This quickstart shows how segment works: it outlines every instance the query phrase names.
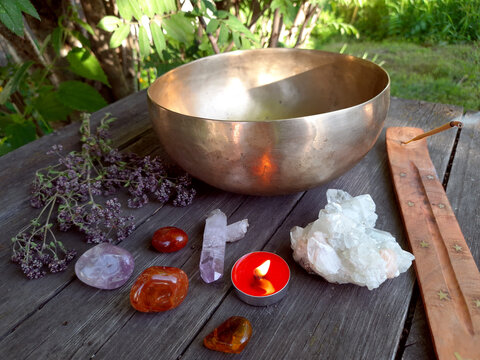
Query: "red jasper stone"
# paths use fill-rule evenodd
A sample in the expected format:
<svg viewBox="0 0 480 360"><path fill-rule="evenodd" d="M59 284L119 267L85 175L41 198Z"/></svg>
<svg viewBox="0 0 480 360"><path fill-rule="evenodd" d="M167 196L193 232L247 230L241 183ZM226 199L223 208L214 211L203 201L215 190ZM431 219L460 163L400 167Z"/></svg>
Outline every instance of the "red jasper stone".
<svg viewBox="0 0 480 360"><path fill-rule="evenodd" d="M243 351L251 337L252 331L252 326L248 319L238 316L233 316L228 319L218 327L211 333L204 338L204 346L212 350L228 353L239 353Z"/></svg>
<svg viewBox="0 0 480 360"><path fill-rule="evenodd" d="M187 294L189 285L188 278L185 272L178 268L161 266L154 266L148 268L141 273L132 287L130 293L130 301L132 305L136 310L144 312L155 312L166 311L175 308L183 301Z"/></svg>
<svg viewBox="0 0 480 360"><path fill-rule="evenodd" d="M186 245L188 241L188 237L186 233L182 230L178 228L174 227L164 227L159 229L154 233L152 241L152 246L160 252L168 253L177 251L181 249Z"/></svg>

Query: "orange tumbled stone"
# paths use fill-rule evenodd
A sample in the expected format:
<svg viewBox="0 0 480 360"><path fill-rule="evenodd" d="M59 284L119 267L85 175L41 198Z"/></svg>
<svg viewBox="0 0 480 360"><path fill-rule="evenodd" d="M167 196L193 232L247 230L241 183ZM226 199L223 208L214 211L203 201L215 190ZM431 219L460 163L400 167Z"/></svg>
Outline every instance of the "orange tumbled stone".
<svg viewBox="0 0 480 360"><path fill-rule="evenodd" d="M166 311L175 308L183 301L187 294L189 285L188 278L185 272L178 268L161 266L154 266L148 268L141 273L132 287L130 293L130 300L131 304L136 310L144 312L157 312Z"/></svg>
<svg viewBox="0 0 480 360"><path fill-rule="evenodd" d="M228 319L218 327L213 330L214 331L204 338L204 344L208 349L228 353L239 353L243 351L251 337L252 331L252 327L248 319L238 316L233 316Z"/></svg>

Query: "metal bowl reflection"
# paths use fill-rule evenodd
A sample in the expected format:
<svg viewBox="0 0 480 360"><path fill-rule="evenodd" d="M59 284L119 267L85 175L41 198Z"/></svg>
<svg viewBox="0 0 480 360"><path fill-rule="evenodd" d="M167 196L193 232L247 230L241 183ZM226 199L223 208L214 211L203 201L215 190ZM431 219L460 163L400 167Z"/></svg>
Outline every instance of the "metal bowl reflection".
<svg viewBox="0 0 480 360"><path fill-rule="evenodd" d="M388 111L390 83L388 75L382 68L371 62L350 56L313 50L285 49L260 49L233 52L207 57L179 67L161 76L149 87L148 94L150 115L154 129L168 154L187 172L209 184L228 191L256 195L271 195L291 193L317 186L341 175L358 162L372 147L380 134Z"/></svg>

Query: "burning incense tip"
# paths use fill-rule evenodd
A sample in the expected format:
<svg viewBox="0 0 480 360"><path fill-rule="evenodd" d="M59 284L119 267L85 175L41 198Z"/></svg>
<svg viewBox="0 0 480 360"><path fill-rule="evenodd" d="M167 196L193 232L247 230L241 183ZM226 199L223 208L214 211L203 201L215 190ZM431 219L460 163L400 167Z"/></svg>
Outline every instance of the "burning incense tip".
<svg viewBox="0 0 480 360"><path fill-rule="evenodd" d="M463 124L459 121L451 121L439 127L422 134L415 137L405 142L402 142L404 145L409 143L415 141L425 138L438 133L449 129L453 127L455 127L462 128Z"/></svg>

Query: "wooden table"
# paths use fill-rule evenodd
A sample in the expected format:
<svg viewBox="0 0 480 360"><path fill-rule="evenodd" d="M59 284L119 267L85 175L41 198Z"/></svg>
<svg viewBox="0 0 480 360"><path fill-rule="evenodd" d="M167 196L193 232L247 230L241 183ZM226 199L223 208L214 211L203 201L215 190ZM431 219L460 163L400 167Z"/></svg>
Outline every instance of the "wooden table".
<svg viewBox="0 0 480 360"><path fill-rule="evenodd" d="M225 192L197 182L198 195L190 207L178 208L151 203L139 210L128 210L136 216L137 230L120 244L134 255L136 264L133 277L119 289L109 291L92 288L76 279L72 265L66 272L31 281L26 280L15 265L10 263L10 239L36 212L28 205L29 187L36 169L50 164L54 159L44 154L54 144L62 143L67 150L79 147L76 123L0 158L0 184L2 205L0 223L3 235L0 251L0 359L222 359L234 356L208 350L202 345L203 338L228 317L238 315L248 318L253 325L253 336L243 353L234 357L245 359L432 359L434 354L413 269L371 291L359 286L330 284L318 276L308 275L292 258L289 231L294 225L304 226L315 219L319 210L326 205L326 189L339 187L353 195L370 193L376 203L378 216L377 228L391 232L404 249L408 248L387 164L384 131L375 146L361 162L340 178L315 189L287 196L265 197L244 196ZM458 135L454 129L429 138L429 147L439 178L444 180L448 196L478 266L480 262L480 213L478 204L480 196L480 113L464 114L460 107L397 99L393 99L385 126L413 126L431 129L453 119L464 120L465 126ZM277 253L287 260L293 273L288 294L280 303L267 307L252 307L239 300L232 289L229 272L236 259L248 252L261 249ZM129 304L129 289L139 273L153 264L180 267L189 275L190 287L186 299L178 308L163 313L147 314L135 311ZM199 263L205 215L217 207L226 213L230 223L247 217L251 224L244 240L227 245L224 279L214 284L204 284L199 275ZM141 91L92 115L96 122L107 111L118 118L111 131L115 144L124 150L145 154L163 154L151 129L147 112L145 92ZM168 225L180 227L189 233L189 246L176 253L160 254L150 249L151 236L157 228ZM75 233L60 234L61 239L81 253L90 247Z"/></svg>

